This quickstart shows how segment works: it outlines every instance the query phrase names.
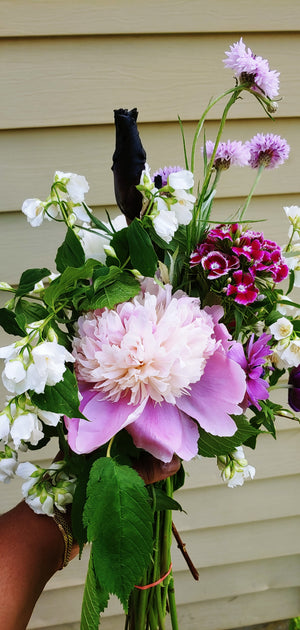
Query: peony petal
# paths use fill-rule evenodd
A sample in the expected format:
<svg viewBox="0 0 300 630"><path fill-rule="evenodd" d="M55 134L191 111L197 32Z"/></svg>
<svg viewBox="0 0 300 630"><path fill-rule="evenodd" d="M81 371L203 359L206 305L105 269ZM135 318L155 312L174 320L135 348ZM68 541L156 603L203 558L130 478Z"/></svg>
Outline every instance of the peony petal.
<svg viewBox="0 0 300 630"><path fill-rule="evenodd" d="M171 461L174 453L183 459L187 461L196 455L198 451L198 442L199 434L197 425L174 405L164 402L156 405L153 401L149 400L143 412L138 419L127 427L127 430L131 435L135 444L139 448L143 448L157 458L165 462Z"/></svg>
<svg viewBox="0 0 300 630"><path fill-rule="evenodd" d="M211 358L207 362L204 373L199 381L191 386L190 396L182 396L176 400L177 405L180 409L193 418L198 421L201 427L213 435L226 436L232 436L236 430L236 425L229 414L240 414L242 410L238 403L243 400L246 390L245 373L239 365L225 356L222 352L217 350Z"/></svg>
<svg viewBox="0 0 300 630"><path fill-rule="evenodd" d="M83 397L80 404L80 410L86 417L90 421L74 418L65 418L66 425L68 430L68 442L72 450L78 454L91 452L107 442L127 424L129 413L137 409L128 403L128 399L124 398L117 402L111 402L103 397L103 394L94 390L87 389L83 391Z"/></svg>

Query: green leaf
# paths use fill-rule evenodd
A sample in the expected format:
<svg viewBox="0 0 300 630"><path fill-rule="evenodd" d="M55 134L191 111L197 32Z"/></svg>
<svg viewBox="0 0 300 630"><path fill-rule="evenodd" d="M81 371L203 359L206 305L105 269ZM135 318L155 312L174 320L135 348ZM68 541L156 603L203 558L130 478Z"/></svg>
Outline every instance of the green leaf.
<svg viewBox="0 0 300 630"><path fill-rule="evenodd" d="M38 394L32 391L30 395L32 402L39 408L43 410L50 411L73 418L86 418L79 410L78 386L75 376L68 367L64 373L63 379L55 385L53 386L46 385L44 393Z"/></svg>
<svg viewBox="0 0 300 630"><path fill-rule="evenodd" d="M122 273L120 268L115 266L111 266L109 267L102 267L96 270L93 279L93 284L95 292L99 291L103 287L113 283L118 277Z"/></svg>
<svg viewBox="0 0 300 630"><path fill-rule="evenodd" d="M224 437L214 436L206 432L201 427L199 431L200 436L198 443L198 453L206 457L212 457L226 454L232 452L237 447L243 444L252 436L259 435L260 431L252 426L244 416L240 415L241 416L232 416L237 426L237 430L232 437Z"/></svg>
<svg viewBox="0 0 300 630"><path fill-rule="evenodd" d="M110 242L110 244L114 249L119 260L123 266L129 258L129 253L128 232L128 228L126 227L116 232Z"/></svg>
<svg viewBox="0 0 300 630"><path fill-rule="evenodd" d="M166 494L161 488L157 487L154 486L153 488L155 495L155 508L157 511L164 510L174 510L183 511L183 510L180 504L171 497Z"/></svg>
<svg viewBox="0 0 300 630"><path fill-rule="evenodd" d="M140 220L135 218L128 228L128 239L130 256L133 267L139 271L143 275L149 277L153 277L157 270L158 259L153 247L153 245L149 236L145 229L144 229Z"/></svg>
<svg viewBox="0 0 300 630"><path fill-rule="evenodd" d="M82 605L80 630L98 630L100 613L104 611L107 606L109 598L109 592L102 589L97 579L95 572L93 558L93 551L91 551L85 585Z"/></svg>
<svg viewBox="0 0 300 630"><path fill-rule="evenodd" d="M68 294L74 295L74 290L77 286L78 281L82 280L86 280L92 277L95 266L99 265L99 262L89 258L86 263L81 267L69 267L57 278L53 281L45 291L44 298L45 303L54 308L56 303L59 298L68 296ZM81 292L82 288L80 287L79 291Z"/></svg>
<svg viewBox="0 0 300 630"><path fill-rule="evenodd" d="M25 329L19 325L18 321L17 321L15 313L5 308L0 308L0 324L6 333L19 336L25 336Z"/></svg>
<svg viewBox="0 0 300 630"><path fill-rule="evenodd" d="M83 520L88 532L88 540L93 542L93 555L95 571L99 582L106 590L117 595L122 603L126 612L128 603L128 597L134 585L138 583L149 563L153 545L152 534L152 523L153 517L148 494L143 482L136 471L127 466L121 466L111 458L99 458L92 466L87 491L88 498L85 506Z"/></svg>
<svg viewBox="0 0 300 630"><path fill-rule="evenodd" d="M85 300L82 305L82 309L95 309L107 307L107 308L111 309L117 304L128 301L140 292L140 284L133 275L127 272L121 272L119 279L115 281L111 284L103 288L100 293L96 293L89 301Z"/></svg>
<svg viewBox="0 0 300 630"><path fill-rule="evenodd" d="M19 299L16 306L15 311L17 318L18 323L24 319L25 325L37 321L45 319L48 315L48 311L42 305L37 303L33 303L23 299Z"/></svg>
<svg viewBox="0 0 300 630"><path fill-rule="evenodd" d="M18 288L15 294L17 296L22 296L28 293L34 289L35 284L44 278L49 276L51 272L46 268L32 268L34 269L29 269L23 272L21 276Z"/></svg>
<svg viewBox="0 0 300 630"><path fill-rule="evenodd" d="M85 254L82 246L79 239L71 228L68 228L67 233L65 239L63 243L59 248L55 259L57 270L61 273L68 267L83 267L85 260Z"/></svg>

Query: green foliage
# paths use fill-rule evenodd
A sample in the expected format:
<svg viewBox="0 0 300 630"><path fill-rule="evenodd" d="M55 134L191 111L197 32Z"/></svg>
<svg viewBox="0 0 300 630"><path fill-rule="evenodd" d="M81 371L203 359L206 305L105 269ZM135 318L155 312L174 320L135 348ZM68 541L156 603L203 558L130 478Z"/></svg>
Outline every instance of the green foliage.
<svg viewBox="0 0 300 630"><path fill-rule="evenodd" d="M128 240L130 257L133 267L139 271L143 276L152 277L155 275L157 269L158 259L153 247L153 245L149 236L139 219L135 218L129 226L128 229Z"/></svg>
<svg viewBox="0 0 300 630"><path fill-rule="evenodd" d="M154 500L155 511L170 510L174 510L183 511L182 506L176 501L171 497L166 494L163 489L159 487L153 486Z"/></svg>
<svg viewBox="0 0 300 630"><path fill-rule="evenodd" d="M104 287L104 279L102 283L101 289L94 294L91 291L82 303L81 307L85 310L103 308L105 307L112 308L117 304L127 301L139 293L140 289L140 285L136 278L130 273L115 267L108 268L114 270L112 273L107 275L107 283Z"/></svg>
<svg viewBox="0 0 300 630"><path fill-rule="evenodd" d="M34 302L30 302L24 299L19 299L16 304L15 311L17 318L18 323L23 325L25 327L30 323L45 319L48 315L47 309L39 303Z"/></svg>
<svg viewBox="0 0 300 630"><path fill-rule="evenodd" d="M37 269L39 268L32 268L34 269L29 269L23 272L21 276L18 288L15 294L16 297L26 295L34 289L35 284L46 277L48 277L51 273L49 269L45 268Z"/></svg>
<svg viewBox="0 0 300 630"><path fill-rule="evenodd" d="M242 416L232 416L237 426L237 430L232 437L224 437L214 436L206 432L200 427L200 438L198 442L198 453L205 457L213 457L227 454L231 452L240 445L245 444L250 437L258 435L260 431L249 423L245 416L241 415Z"/></svg>
<svg viewBox="0 0 300 630"><path fill-rule="evenodd" d="M86 419L79 410L78 386L75 376L68 367L64 373L63 379L54 386L50 386L46 385L43 393L38 394L33 391L30 392L30 396L33 403L40 409L57 413L71 417Z"/></svg>
<svg viewBox="0 0 300 630"><path fill-rule="evenodd" d="M14 312L9 310L5 308L0 308L0 324L6 333L19 336L23 336L26 334L23 324L21 327L18 321Z"/></svg>
<svg viewBox="0 0 300 630"><path fill-rule="evenodd" d="M83 520L87 528L88 541L93 542L93 559L95 571L98 580L105 590L118 596L127 611L128 597L133 587L140 579L150 560L150 555L152 551L152 522L153 518L147 491L142 480L136 471L126 466L121 466L111 458L100 458L93 464L87 489L87 500L85 506Z"/></svg>
<svg viewBox="0 0 300 630"><path fill-rule="evenodd" d="M78 268L70 267L66 268L60 276L53 281L45 291L44 298L45 303L54 309L62 303L67 305L68 299L72 301L76 296L76 292L78 289L78 283L83 280L91 279L95 266L100 265L97 261L90 259L81 267L76 267ZM79 284L79 290L81 295L81 288ZM87 288L90 285L86 284Z"/></svg>
<svg viewBox="0 0 300 630"><path fill-rule="evenodd" d="M63 243L59 248L55 259L57 270L61 273L69 267L83 267L85 260L85 254L82 246L79 239L71 228L68 228L67 233L65 239Z"/></svg>
<svg viewBox="0 0 300 630"><path fill-rule="evenodd" d="M109 593L100 586L95 572L93 558L93 551L91 551L87 575L85 585L82 605L80 630L98 630L100 613L104 611L107 606L109 598Z"/></svg>

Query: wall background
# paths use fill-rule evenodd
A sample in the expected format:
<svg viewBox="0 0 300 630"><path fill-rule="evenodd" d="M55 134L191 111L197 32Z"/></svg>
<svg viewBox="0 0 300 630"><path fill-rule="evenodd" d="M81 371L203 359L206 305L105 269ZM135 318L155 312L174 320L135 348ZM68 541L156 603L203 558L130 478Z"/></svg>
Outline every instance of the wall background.
<svg viewBox="0 0 300 630"><path fill-rule="evenodd" d="M0 0L0 157L1 179L0 219L0 279L15 283L24 267L53 266L54 255L63 234L54 223L32 229L19 210L26 197L47 197L54 170L70 171L85 175L91 185L87 201L102 218L106 208L115 213L111 160L114 147L113 109L138 107L140 133L152 170L167 164L183 164L182 147L177 119L178 113L184 123L188 144L193 134L196 123L209 99L232 85L230 71L223 68L224 51L241 37L258 54L269 59L271 68L281 71L281 100L275 122L268 120L255 100L245 96L231 112L223 139L249 139L257 132L276 133L286 138L291 146L290 160L278 170L267 172L260 183L248 214L251 219L268 218L262 230L283 245L287 238L288 224L282 209L284 205L299 205L300 126L300 96L298 74L300 63L300 4L294 0L239 0L214 0L213 4L198 0L115 0L111 2L104 0ZM255 453L248 452L249 460L258 469L255 480L236 490L227 489L220 480L214 461L207 460L195 461L186 466L189 474L185 488L177 495L187 514L175 515L175 522L200 573L200 582L194 583L178 553L174 548L174 567L181 628L191 630L220 630L300 615L300 546L299 542L300 432L297 425L278 419L278 437L276 442L269 436L263 436ZM78 630L82 592L87 560L86 555L81 562L76 560L50 581L35 610L29 628L42 630ZM253 180L251 171L231 169L221 181L215 206L215 218L226 218L248 192ZM0 489L1 509L6 510L20 499L20 485L17 480ZM101 626L105 630L115 630L123 626L119 604L113 599ZM206 128L207 138L213 139L222 108L216 107L210 115ZM42 454L45 462L55 454L51 447ZM3 305L7 296L0 296Z"/></svg>

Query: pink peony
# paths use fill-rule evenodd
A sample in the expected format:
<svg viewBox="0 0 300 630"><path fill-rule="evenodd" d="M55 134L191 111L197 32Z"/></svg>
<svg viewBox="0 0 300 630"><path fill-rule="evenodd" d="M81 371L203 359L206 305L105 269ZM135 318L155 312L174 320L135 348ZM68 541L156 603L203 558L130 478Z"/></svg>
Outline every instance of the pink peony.
<svg viewBox="0 0 300 630"><path fill-rule="evenodd" d="M112 310L104 309L85 314L78 320L78 335L75 339L73 351L78 382L82 397L80 408L82 412L90 421L66 418L69 446L77 453L91 452L108 441L125 426L136 446L144 449L165 462L170 461L174 453L187 461L197 454L199 433L196 422L207 431L215 435L228 436L235 434L236 426L229 414L241 414L241 409L239 405L245 394L245 375L243 369L227 356L230 336L226 328L217 321L223 313L219 306L200 310L199 300L179 291L172 295L172 288L169 284L163 288L148 278L142 285L141 293L130 302L120 304Z"/></svg>

